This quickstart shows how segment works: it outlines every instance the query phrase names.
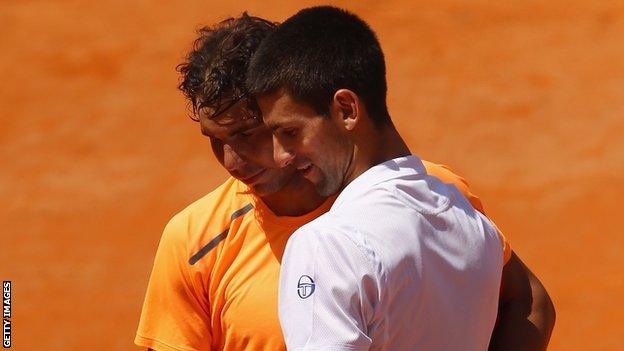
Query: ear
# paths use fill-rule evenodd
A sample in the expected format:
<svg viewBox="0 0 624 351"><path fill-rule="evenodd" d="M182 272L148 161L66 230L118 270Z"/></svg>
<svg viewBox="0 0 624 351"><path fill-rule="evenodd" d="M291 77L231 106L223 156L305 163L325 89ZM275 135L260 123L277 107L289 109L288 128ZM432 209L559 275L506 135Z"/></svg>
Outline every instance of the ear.
<svg viewBox="0 0 624 351"><path fill-rule="evenodd" d="M362 110L360 106L361 102L357 94L348 89L339 89L334 93L332 104L332 112L340 121L344 126L345 129L350 131L353 130L361 118L361 114Z"/></svg>

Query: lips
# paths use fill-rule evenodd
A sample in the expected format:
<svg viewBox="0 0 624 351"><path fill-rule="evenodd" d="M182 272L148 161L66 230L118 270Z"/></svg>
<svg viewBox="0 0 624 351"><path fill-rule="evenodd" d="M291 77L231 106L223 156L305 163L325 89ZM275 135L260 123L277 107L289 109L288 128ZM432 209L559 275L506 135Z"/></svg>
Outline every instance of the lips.
<svg viewBox="0 0 624 351"><path fill-rule="evenodd" d="M305 176L309 174L312 169L313 166L311 162L307 162L298 166L297 165L297 170L303 175Z"/></svg>

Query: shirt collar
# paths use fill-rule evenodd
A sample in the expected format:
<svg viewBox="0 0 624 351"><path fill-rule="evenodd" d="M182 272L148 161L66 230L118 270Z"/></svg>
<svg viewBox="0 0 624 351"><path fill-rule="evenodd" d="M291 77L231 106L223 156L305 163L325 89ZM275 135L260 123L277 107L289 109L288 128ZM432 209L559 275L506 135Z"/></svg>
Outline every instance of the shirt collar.
<svg viewBox="0 0 624 351"><path fill-rule="evenodd" d="M389 160L370 168L352 181L345 187L337 198L332 208L336 208L356 197L361 194L367 192L371 187L389 180L401 177L417 175L422 174L426 174L426 170L421 160L417 156L411 155Z"/></svg>

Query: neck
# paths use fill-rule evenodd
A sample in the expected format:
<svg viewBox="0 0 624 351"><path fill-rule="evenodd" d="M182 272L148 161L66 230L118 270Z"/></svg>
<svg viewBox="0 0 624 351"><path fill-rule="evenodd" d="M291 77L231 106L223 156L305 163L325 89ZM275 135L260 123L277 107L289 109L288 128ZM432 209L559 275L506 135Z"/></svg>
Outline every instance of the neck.
<svg viewBox="0 0 624 351"><path fill-rule="evenodd" d="M324 203L327 198L319 195L312 184L301 177L296 176L279 191L270 195L262 197L262 200L273 213L278 216L300 216L311 212Z"/></svg>
<svg viewBox="0 0 624 351"><path fill-rule="evenodd" d="M375 129L372 125L367 126L365 131L355 138L354 149L350 170L349 170L343 187L350 183L350 182L369 169L379 164L395 158L411 155L411 151L392 123L379 129Z"/></svg>

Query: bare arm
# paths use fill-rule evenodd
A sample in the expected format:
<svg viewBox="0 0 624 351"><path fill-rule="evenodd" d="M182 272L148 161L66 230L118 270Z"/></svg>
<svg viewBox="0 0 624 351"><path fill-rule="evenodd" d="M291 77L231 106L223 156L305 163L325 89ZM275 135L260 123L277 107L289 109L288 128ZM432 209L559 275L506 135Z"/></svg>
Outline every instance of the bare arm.
<svg viewBox="0 0 624 351"><path fill-rule="evenodd" d="M538 279L512 251L512 256L503 269L499 302L499 310L497 320L489 347L489 351L503 350L507 351L534 350L546 350L555 321L555 311L554 306L546 290Z"/></svg>

